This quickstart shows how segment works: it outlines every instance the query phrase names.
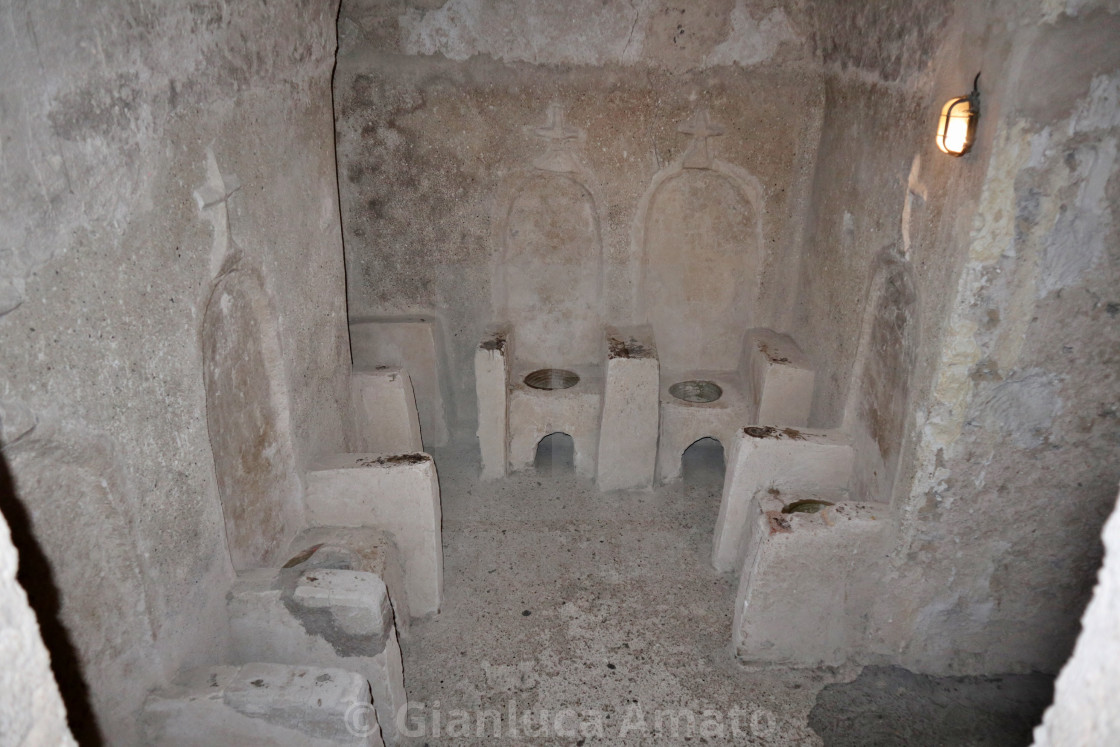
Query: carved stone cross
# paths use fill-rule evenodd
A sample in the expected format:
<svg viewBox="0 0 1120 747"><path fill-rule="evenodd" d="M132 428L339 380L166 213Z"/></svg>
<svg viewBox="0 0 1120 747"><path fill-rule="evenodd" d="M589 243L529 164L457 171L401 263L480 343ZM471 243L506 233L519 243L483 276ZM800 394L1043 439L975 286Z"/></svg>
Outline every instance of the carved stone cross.
<svg viewBox="0 0 1120 747"><path fill-rule="evenodd" d="M682 162L683 168L693 168L702 169L711 167L712 161L708 145L709 138L722 135L725 129L710 120L708 107L702 107L695 112L691 118L678 126L678 131L692 136L692 140L687 147Z"/></svg>
<svg viewBox="0 0 1120 747"><path fill-rule="evenodd" d="M564 118L564 110L562 105L554 103L548 107L548 121L545 126L536 128L535 133L546 140L562 142L564 141L578 139L580 135L580 129L566 125Z"/></svg>
<svg viewBox="0 0 1120 747"><path fill-rule="evenodd" d="M534 128L533 133L547 142L545 153L533 160L533 166L543 170L565 173L579 172L579 164L572 147L573 142L583 138L584 132L580 129L566 124L562 105L553 103L548 108L548 120L544 126Z"/></svg>

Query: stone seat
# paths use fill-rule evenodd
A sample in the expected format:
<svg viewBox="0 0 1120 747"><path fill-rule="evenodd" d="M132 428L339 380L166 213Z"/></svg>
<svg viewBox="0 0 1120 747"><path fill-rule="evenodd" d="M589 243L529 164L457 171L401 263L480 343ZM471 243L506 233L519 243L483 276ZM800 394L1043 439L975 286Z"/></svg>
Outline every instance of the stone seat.
<svg viewBox="0 0 1120 747"><path fill-rule="evenodd" d="M602 362L566 365L562 369L579 377L572 387L541 389L530 383L530 375L551 365L547 362L514 359L512 334L505 327L490 333L475 352L475 372L479 422L478 431L484 480L503 476L509 471L527 470L534 464L537 446L544 437L557 432L572 437L576 472L584 477L596 478L601 489L648 488L653 482L657 436L657 356L652 334L648 327L604 328Z"/></svg>
<svg viewBox="0 0 1120 747"><path fill-rule="evenodd" d="M851 647L865 635L863 629L852 622L862 619L874 603L874 585L861 582L859 574L871 571L866 565L867 559L883 541L889 510L886 505L852 502L843 490L837 493L759 493L751 503L744 549L744 560L737 590L732 639L735 653L744 664L813 667L842 665ZM831 504L813 513L790 510L805 501L826 501Z"/></svg>
<svg viewBox="0 0 1120 747"><path fill-rule="evenodd" d="M837 431L771 426L748 426L738 430L729 445L729 457L714 537L712 563L721 573L736 570L742 566L746 552L747 536L760 499L768 495L839 495L849 488L853 465L853 448L847 436Z"/></svg>
<svg viewBox="0 0 1120 747"><path fill-rule="evenodd" d="M337 527L370 528L384 532L399 551L409 612L415 616L438 613L442 599L443 573L440 496L435 464L430 455L418 452L402 454L351 453L329 455L319 460L307 473L306 506L311 527Z"/></svg>
<svg viewBox="0 0 1120 747"><path fill-rule="evenodd" d="M662 371L658 397L660 413L657 465L659 482L666 483L681 477L681 458L685 450L696 441L706 437L717 439L725 450L737 431L744 423L751 422L753 409L739 372L695 371ZM671 392L673 385L695 381L713 383L722 391L719 398L711 402L691 402L680 399Z"/></svg>
<svg viewBox="0 0 1120 747"><path fill-rule="evenodd" d="M536 389L526 382L526 377L535 371L547 368L547 364L519 362L513 366L508 391L509 435L508 467L511 472L529 469L533 466L537 447L541 439L553 433L561 432L570 436L573 440L575 471L582 476L591 478L595 475L599 438L600 416L603 394L604 371L602 365L574 365L563 367L579 376L578 383L568 388L549 390Z"/></svg>
<svg viewBox="0 0 1120 747"><path fill-rule="evenodd" d="M734 613L732 641L737 656L748 665L827 666L842 664L853 641L862 637L861 621L874 601L874 586L864 578L886 538L890 508L883 503L852 500L855 449L845 432L770 426L748 426L739 431L732 443L713 547L713 565L722 572L740 570ZM800 500L832 503L813 514L794 510Z"/></svg>
<svg viewBox="0 0 1120 747"><path fill-rule="evenodd" d="M806 356L789 336L765 328L754 328L745 333L738 369L726 371L662 369L660 393L660 430L657 459L658 479L663 483L681 477L681 455L691 444L705 437L715 438L723 445L726 456L737 431L744 426L753 423L778 423L785 426L800 427L807 426L815 382L815 374ZM698 388L687 384L700 381L703 388L713 384L720 390L718 398L710 402L686 401L674 395L674 387L681 386L685 394Z"/></svg>
<svg viewBox="0 0 1120 747"><path fill-rule="evenodd" d="M790 336L764 328L756 328L748 331L745 340L742 367L746 375L746 385L753 409L753 422L801 427L808 424L815 383L815 372L807 356Z"/></svg>

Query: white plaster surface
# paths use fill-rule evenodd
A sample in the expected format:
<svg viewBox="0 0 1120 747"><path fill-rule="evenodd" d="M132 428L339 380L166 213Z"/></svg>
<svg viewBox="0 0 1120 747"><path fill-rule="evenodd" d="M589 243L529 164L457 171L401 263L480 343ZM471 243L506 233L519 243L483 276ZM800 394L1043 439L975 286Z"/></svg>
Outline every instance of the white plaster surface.
<svg viewBox="0 0 1120 747"><path fill-rule="evenodd" d="M494 479L506 475L508 439L508 421L509 361L506 354L508 338L505 332L492 333L476 350L474 362L476 394L478 406L478 426L477 433L481 455L482 475L484 479Z"/></svg>
<svg viewBox="0 0 1120 747"><path fill-rule="evenodd" d="M766 329L757 328L748 331L744 345L745 371L755 415L752 421L762 425L808 426L816 374L807 357L789 336Z"/></svg>
<svg viewBox="0 0 1120 747"><path fill-rule="evenodd" d="M352 452L373 453L413 452L423 450L420 425L411 378L405 370L394 367L387 367L378 371L351 371L351 416L353 423L353 436L349 447Z"/></svg>
<svg viewBox="0 0 1120 747"><path fill-rule="evenodd" d="M663 483L679 478L681 474L681 456L690 445L701 438L710 437L719 441L727 455L738 430L745 424L754 421L752 407L744 392L742 377L739 372L694 371L672 372L662 370L660 393L660 416L657 466L658 480ZM722 389L722 395L718 400L708 403L694 403L681 400L669 393L670 387L679 382L693 380L713 381Z"/></svg>
<svg viewBox="0 0 1120 747"><path fill-rule="evenodd" d="M572 437L574 443L576 472L592 478L596 471L604 373L601 366L572 366L568 369L579 375L580 381L573 387L556 390L538 390L524 384L524 377L537 368L520 365L513 368L509 397L509 471L518 471L532 468L537 446L541 439L550 434L560 432Z"/></svg>
<svg viewBox="0 0 1120 747"><path fill-rule="evenodd" d="M889 525L887 507L844 502L844 492L782 491L779 496L762 490L754 494L748 511L743 564L736 596L732 639L736 654L744 663L811 667L844 664L865 635L866 613L878 587L876 556L881 554L882 538ZM819 499L835 503L817 513L782 513L783 506L799 499Z"/></svg>
<svg viewBox="0 0 1120 747"><path fill-rule="evenodd" d="M598 449L596 482L600 490L633 489L651 488L655 475L659 418L659 367L651 331L648 327L633 329L609 329L607 335L606 374Z"/></svg>
<svg viewBox="0 0 1120 747"><path fill-rule="evenodd" d="M442 598L443 555L442 551L440 497L435 465L428 454L417 453L404 455L340 454L323 457L307 475L307 505L310 522L322 526L364 526L382 529L391 535L400 552L403 563L410 611L415 617L438 612Z"/></svg>
<svg viewBox="0 0 1120 747"><path fill-rule="evenodd" d="M15 579L19 558L11 542L8 525L0 514L0 741L13 747L46 747L50 745L76 745L67 725L66 711L50 668L50 658L41 638L35 614L28 605L26 593Z"/></svg>
<svg viewBox="0 0 1120 747"><path fill-rule="evenodd" d="M1081 619L1082 629L1072 656L1063 669L1056 682L1054 703L1046 712L1042 724L1034 730L1034 744L1040 747L1064 747L1068 745L1104 745L1120 743L1120 605L1120 511L1114 510L1103 531L1105 557L1091 601Z"/></svg>

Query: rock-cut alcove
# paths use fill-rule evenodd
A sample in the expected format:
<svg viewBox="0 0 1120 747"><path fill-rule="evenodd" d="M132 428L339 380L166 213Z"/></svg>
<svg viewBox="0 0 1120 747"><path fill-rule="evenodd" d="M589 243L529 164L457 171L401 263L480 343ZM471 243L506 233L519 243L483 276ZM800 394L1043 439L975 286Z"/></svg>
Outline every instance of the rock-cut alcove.
<svg viewBox="0 0 1120 747"><path fill-rule="evenodd" d="M277 332L259 274L250 269L235 267L222 274L215 283L203 315L202 342L207 422L214 458L217 485L221 498L228 546L234 569L256 568L280 560L279 555L303 522L302 492L295 466L288 412L288 399Z"/></svg>
<svg viewBox="0 0 1120 747"><path fill-rule="evenodd" d="M844 0L344 0L321 3L59 3L10 0L0 32L0 133L0 672L0 741L136 745L153 742L152 715L202 703L261 729L308 726L339 743L398 739L395 721L375 733L341 715L411 700L404 729L433 744L486 739L874 742L879 724L915 740L961 728L1001 743L1025 742L1054 676L1071 653L1105 548L1099 537L1120 483L1120 220L1120 7L1115 0L896 0L855 4ZM1101 622L1117 572L1109 554L1098 600L1039 743L1068 744L1092 732L1118 742L1114 640ZM730 572L715 571L721 504L748 507L735 531L794 588L785 659L755 670L738 666L728 647L753 598L774 576L725 547ZM339 609L349 630L305 661L234 661L239 639L270 643L244 620L259 611L301 645L313 633L286 615L298 597L313 628ZM944 101L965 93L979 70L981 112L972 151L956 159L938 151L931 133ZM256 718L288 711L262 695L302 685L334 691L326 721ZM291 674L361 649L367 669ZM579 384L535 389L530 369L571 369ZM835 492L796 494L788 485L809 474L835 478ZM481 433L496 434L494 474L480 474ZM573 469L546 469L554 443L571 444ZM632 457L639 468L611 483L596 468ZM214 721L185 719L190 737L206 741ZM511 408L536 422L510 439ZM827 633L801 645L792 632L820 623ZM395 619L406 586L416 620ZM953 702L954 726L937 718L936 702ZM310 546L285 550L310 527ZM178 696L198 684L212 697Z"/></svg>

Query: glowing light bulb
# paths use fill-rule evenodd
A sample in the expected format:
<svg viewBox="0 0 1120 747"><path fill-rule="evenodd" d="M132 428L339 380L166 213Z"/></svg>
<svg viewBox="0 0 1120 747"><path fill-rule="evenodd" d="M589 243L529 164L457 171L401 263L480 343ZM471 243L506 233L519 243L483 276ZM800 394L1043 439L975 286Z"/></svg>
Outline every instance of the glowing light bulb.
<svg viewBox="0 0 1120 747"><path fill-rule="evenodd" d="M936 144L941 151L954 156L961 156L969 151L975 139L976 124L979 116L979 93L977 87L979 73L974 82L973 91L967 96L958 97L950 100L943 107L939 121L936 139Z"/></svg>

